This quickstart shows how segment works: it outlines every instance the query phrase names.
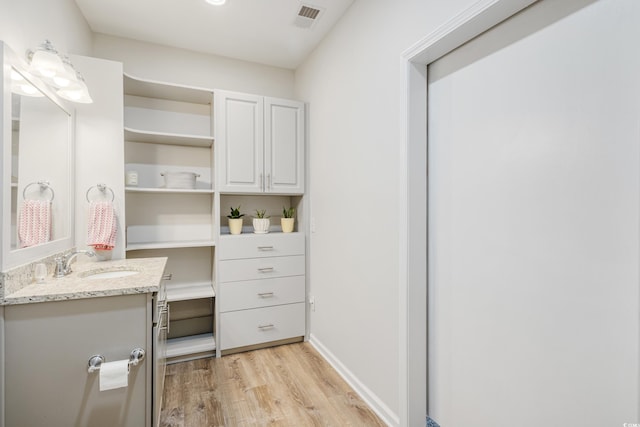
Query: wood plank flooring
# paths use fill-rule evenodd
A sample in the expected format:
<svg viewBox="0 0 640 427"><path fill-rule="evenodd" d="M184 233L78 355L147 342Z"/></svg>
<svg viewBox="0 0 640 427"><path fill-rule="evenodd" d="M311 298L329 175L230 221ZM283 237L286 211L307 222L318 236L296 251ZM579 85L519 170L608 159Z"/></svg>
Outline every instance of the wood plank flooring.
<svg viewBox="0 0 640 427"><path fill-rule="evenodd" d="M309 343L297 343L214 358L203 359L171 365L167 367L161 419L162 427L253 426L386 426L320 355Z"/></svg>

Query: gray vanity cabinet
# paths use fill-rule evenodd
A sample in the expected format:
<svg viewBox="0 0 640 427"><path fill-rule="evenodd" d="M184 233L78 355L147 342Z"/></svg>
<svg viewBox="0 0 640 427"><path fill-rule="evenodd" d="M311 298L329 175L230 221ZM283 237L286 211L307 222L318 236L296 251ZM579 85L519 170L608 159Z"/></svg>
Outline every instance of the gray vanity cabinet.
<svg viewBox="0 0 640 427"><path fill-rule="evenodd" d="M152 365L153 299L152 294L131 295L14 305L5 306L5 413L5 426L53 426L132 427L151 426ZM107 362L128 359L132 350L137 347L145 349L147 356L138 366L131 366L127 387L100 392L99 387L99 372L87 373L87 363L92 355L103 355Z"/></svg>

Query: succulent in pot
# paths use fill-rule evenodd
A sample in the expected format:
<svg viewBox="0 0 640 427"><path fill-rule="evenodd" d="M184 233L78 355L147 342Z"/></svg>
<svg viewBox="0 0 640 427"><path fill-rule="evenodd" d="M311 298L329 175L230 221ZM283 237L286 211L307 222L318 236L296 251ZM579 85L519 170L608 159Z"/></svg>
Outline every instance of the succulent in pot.
<svg viewBox="0 0 640 427"><path fill-rule="evenodd" d="M230 234L236 235L241 234L242 230L243 222L243 218L241 218L245 215L240 213L240 205L236 208L230 207L230 213L231 214L227 215Z"/></svg>
<svg viewBox="0 0 640 427"><path fill-rule="evenodd" d="M291 207L287 209L287 208L283 207L283 216L281 219L281 223L282 231L286 233L292 232L294 230L295 218L295 208Z"/></svg>
<svg viewBox="0 0 640 427"><path fill-rule="evenodd" d="M266 210L256 210L256 213L253 219L253 223L254 233L259 234L264 234L269 232L270 222L270 217L266 215Z"/></svg>

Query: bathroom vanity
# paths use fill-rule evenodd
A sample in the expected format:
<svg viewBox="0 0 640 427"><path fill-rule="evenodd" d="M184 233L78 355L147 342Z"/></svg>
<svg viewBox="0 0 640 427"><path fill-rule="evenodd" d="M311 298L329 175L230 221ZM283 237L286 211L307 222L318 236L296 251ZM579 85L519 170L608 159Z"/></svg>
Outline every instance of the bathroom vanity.
<svg viewBox="0 0 640 427"><path fill-rule="evenodd" d="M5 426L87 426L98 427L127 426L136 427L157 425L164 377L164 345L166 330L163 277L166 257L73 264L74 272L59 280L49 275L44 283L32 284L5 296L2 301L4 312ZM121 360L130 360L127 387L100 391L100 370L89 366L90 358L97 355L103 356L106 363ZM134 363L137 356L131 354L136 348L145 351L145 357Z"/></svg>

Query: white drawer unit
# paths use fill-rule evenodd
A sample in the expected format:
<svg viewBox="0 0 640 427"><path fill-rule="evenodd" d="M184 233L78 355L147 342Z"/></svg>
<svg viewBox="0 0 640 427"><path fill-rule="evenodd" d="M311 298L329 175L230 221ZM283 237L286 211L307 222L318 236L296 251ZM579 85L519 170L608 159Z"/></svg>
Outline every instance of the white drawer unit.
<svg viewBox="0 0 640 427"><path fill-rule="evenodd" d="M255 280L271 278L301 275L305 275L305 259L304 255L294 255L296 256L261 258L255 258L231 260L220 261L219 266L220 270L219 277L221 283L248 280Z"/></svg>
<svg viewBox="0 0 640 427"><path fill-rule="evenodd" d="M271 233L266 235L249 234L236 236L221 236L219 244L217 307L219 314L219 349L223 351L269 343L304 336L306 300L305 291L305 237L303 233Z"/></svg>
<svg viewBox="0 0 640 427"><path fill-rule="evenodd" d="M290 337L303 336L305 332L305 303L296 303L249 310L243 310L221 313L221 329L219 343L222 350L242 347L285 339Z"/></svg>
<svg viewBox="0 0 640 427"><path fill-rule="evenodd" d="M305 243L304 234L300 233L272 233L274 234L256 235L257 234L226 235L221 237L219 247L219 259L223 260L270 257L296 255L303 255L305 252Z"/></svg>
<svg viewBox="0 0 640 427"><path fill-rule="evenodd" d="M224 312L265 307L269 306L304 302L305 296L305 285L304 276L291 276L293 277L276 278L236 282L221 283L219 290L219 306L220 312Z"/></svg>

